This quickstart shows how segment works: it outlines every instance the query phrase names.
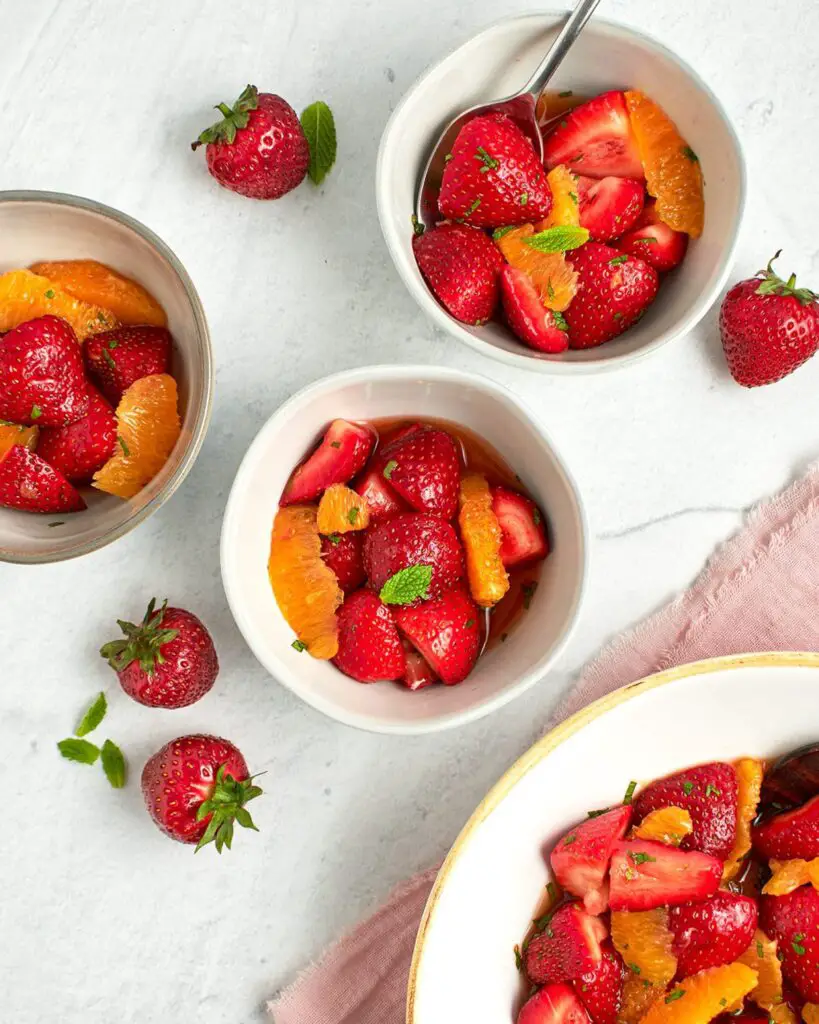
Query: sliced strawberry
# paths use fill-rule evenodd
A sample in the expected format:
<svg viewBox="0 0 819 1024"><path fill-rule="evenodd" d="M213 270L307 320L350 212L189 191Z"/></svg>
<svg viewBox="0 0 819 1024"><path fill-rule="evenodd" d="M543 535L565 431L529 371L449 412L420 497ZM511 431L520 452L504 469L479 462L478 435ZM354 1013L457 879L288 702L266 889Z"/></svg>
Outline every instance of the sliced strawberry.
<svg viewBox="0 0 819 1024"><path fill-rule="evenodd" d="M500 556L506 568L530 563L545 558L550 551L546 533L544 517L534 502L520 493L499 486L492 489L493 510L500 524L502 532L502 541Z"/></svg>
<svg viewBox="0 0 819 1024"><path fill-rule="evenodd" d="M66 478L38 455L21 445L13 445L0 461L0 506L29 512L48 513L67 513L86 509L85 501Z"/></svg>
<svg viewBox="0 0 819 1024"><path fill-rule="evenodd" d="M819 795L800 807L775 816L754 827L753 832L753 844L755 849L766 858L782 860L797 858L809 860L819 856Z"/></svg>
<svg viewBox="0 0 819 1024"><path fill-rule="evenodd" d="M750 946L757 924L758 913L756 900L727 891L718 891L707 901L690 906L673 907L669 913L669 926L673 936L673 951L677 958L677 978L684 978L706 969L732 963Z"/></svg>
<svg viewBox="0 0 819 1024"><path fill-rule="evenodd" d="M341 419L332 422L319 445L306 461L299 465L287 483L280 501L282 506L315 500L330 486L337 483L345 484L363 468L373 448L375 438L370 428Z"/></svg>
<svg viewBox="0 0 819 1024"><path fill-rule="evenodd" d="M409 513L391 519L367 531L364 547L364 565L371 586L378 594L387 581L397 573L414 566L432 566L432 576L426 597L436 597L453 586L464 574L464 556L456 532L450 524L436 516L419 513Z"/></svg>
<svg viewBox="0 0 819 1024"><path fill-rule="evenodd" d="M460 461L458 447L450 434L437 428L422 428L390 442L380 454L379 460L383 467L382 473L393 489L417 511L433 513L446 519L453 519L457 512L460 477Z"/></svg>
<svg viewBox="0 0 819 1024"><path fill-rule="evenodd" d="M738 794L736 772L732 765L722 762L712 762L683 770L651 783L640 792L634 802L635 816L638 823L648 813L661 807L676 806L688 811L692 818L693 832L681 843L682 849L695 849L722 859L727 858L733 847L736 836Z"/></svg>
<svg viewBox="0 0 819 1024"><path fill-rule="evenodd" d="M437 677L429 664L420 652L415 649L405 638L403 642L405 651L406 667L403 681L409 690L418 690L429 686L438 681Z"/></svg>
<svg viewBox="0 0 819 1024"><path fill-rule="evenodd" d="M543 306L538 292L530 276L523 271L506 265L501 272L501 294L504 311L510 327L517 337L534 349L549 353L558 353L568 349L568 337L562 315L557 314Z"/></svg>
<svg viewBox="0 0 819 1024"><path fill-rule="evenodd" d="M608 941L602 946L603 952L602 959L594 969L581 975L573 984L576 992L586 1008L593 1024L617 1024L620 1010L626 969L621 956Z"/></svg>
<svg viewBox="0 0 819 1024"><path fill-rule="evenodd" d="M353 489L366 500L370 513L370 524L378 524L397 515L410 511L410 505L397 495L383 475L383 465L375 459L374 462L356 482Z"/></svg>
<svg viewBox="0 0 819 1024"><path fill-rule="evenodd" d="M72 482L87 482L107 462L117 446L117 419L110 405L94 387L89 385L88 390L89 404L88 411L84 417L67 426L42 428L37 445L37 454Z"/></svg>
<svg viewBox="0 0 819 1024"><path fill-rule="evenodd" d="M569 112L544 142L544 164L550 170L559 164L567 164L574 173L596 178L615 176L643 180L644 173L635 136L632 129L623 93L619 91L612 91L597 96Z"/></svg>
<svg viewBox="0 0 819 1024"><path fill-rule="evenodd" d="M786 895L776 897L763 895L760 904L760 925L765 934L777 941L778 955L781 959L783 973L804 1000L811 1003L819 1003L819 893L810 885L805 885Z"/></svg>
<svg viewBox="0 0 819 1024"><path fill-rule="evenodd" d="M601 943L607 936L607 928L599 918L587 913L579 903L569 903L559 907L549 919L544 929L532 938L524 953L525 970L530 980L536 984L547 984L578 979L586 973L594 971L602 959Z"/></svg>
<svg viewBox="0 0 819 1024"><path fill-rule="evenodd" d="M532 995L522 1007L517 1018L517 1024L588 1024L588 1016L582 1004L570 986L561 983L542 987Z"/></svg>
<svg viewBox="0 0 819 1024"><path fill-rule="evenodd" d="M479 610L464 588L456 587L437 598L415 606L404 606L396 609L395 616L399 628L423 656L433 671L445 685L454 685L461 682L473 668L480 652L481 636Z"/></svg>
<svg viewBox="0 0 819 1024"><path fill-rule="evenodd" d="M606 906L601 906L600 894L615 847L625 835L632 818L632 806L623 805L587 820L572 829L555 844L550 856L551 867L559 884L568 892L592 903L590 908L586 902L587 909L595 913L604 911Z"/></svg>
<svg viewBox="0 0 819 1024"><path fill-rule="evenodd" d="M621 251L640 258L660 272L669 271L682 262L687 250L688 240L687 234L673 230L661 220L656 212L656 200L650 199L646 203L634 226L612 245Z"/></svg>
<svg viewBox="0 0 819 1024"><path fill-rule="evenodd" d="M363 588L347 596L338 613L338 634L339 648L334 663L339 670L357 681L364 683L400 679L404 675L405 667L404 649L390 609L369 589Z"/></svg>
<svg viewBox="0 0 819 1024"><path fill-rule="evenodd" d="M653 909L662 906L676 906L699 902L708 898L718 889L722 873L722 863L714 857L697 851L685 852L658 842L633 840L618 843L611 861L609 904L611 909L633 911Z"/></svg>
<svg viewBox="0 0 819 1024"><path fill-rule="evenodd" d="M436 298L456 320L475 326L485 323L493 314L497 306L499 295L499 274L504 261L497 247L482 230L462 224L446 222L413 238L413 252L422 274Z"/></svg>
<svg viewBox="0 0 819 1024"><path fill-rule="evenodd" d="M340 588L347 594L362 586L366 579L363 561L363 551L364 535L362 531L350 531L344 534L335 534L330 537L321 537L321 555L327 565L336 575Z"/></svg>
<svg viewBox="0 0 819 1024"><path fill-rule="evenodd" d="M600 179L578 176L579 213L580 225L588 230L593 241L606 242L621 235L635 224L643 208L645 193L643 182L628 178L610 176Z"/></svg>

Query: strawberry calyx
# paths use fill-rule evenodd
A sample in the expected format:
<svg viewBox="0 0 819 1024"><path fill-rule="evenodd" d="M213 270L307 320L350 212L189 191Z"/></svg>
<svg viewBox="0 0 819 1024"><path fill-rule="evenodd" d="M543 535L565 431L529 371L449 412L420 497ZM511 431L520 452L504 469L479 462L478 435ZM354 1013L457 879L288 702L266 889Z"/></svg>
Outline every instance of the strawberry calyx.
<svg viewBox="0 0 819 1024"><path fill-rule="evenodd" d="M200 805L195 816L200 823L210 816L206 829L196 846L195 852L212 842L220 855L223 848L231 849L235 822L244 827L255 831L259 831L245 806L251 800L262 794L262 789L253 783L256 775L242 781L237 781L230 775L225 775L226 762L217 769L214 787L211 796Z"/></svg>
<svg viewBox="0 0 819 1024"><path fill-rule="evenodd" d="M791 274L787 281L783 281L773 270L773 263L781 254L781 250L778 250L768 263L767 268L758 272L760 282L756 290L757 295L776 295L794 297L803 305L809 305L817 300L817 295L808 288L796 288L796 274Z"/></svg>
<svg viewBox="0 0 819 1024"><path fill-rule="evenodd" d="M161 629L167 603L166 599L159 610L155 611L156 599L152 597L141 624L137 625L123 620L116 620L126 637L104 644L99 653L115 671L122 672L132 661L138 661L141 669L149 675L153 674L157 665L163 664L165 660L161 650L162 646L177 637L178 629Z"/></svg>
<svg viewBox="0 0 819 1024"><path fill-rule="evenodd" d="M203 131L191 146L194 151L203 144L216 143L225 143L229 145L235 141L237 130L245 128L248 124L250 111L257 109L258 105L258 89L253 85L248 84L232 108L224 103L217 104L215 108L222 113L223 118Z"/></svg>

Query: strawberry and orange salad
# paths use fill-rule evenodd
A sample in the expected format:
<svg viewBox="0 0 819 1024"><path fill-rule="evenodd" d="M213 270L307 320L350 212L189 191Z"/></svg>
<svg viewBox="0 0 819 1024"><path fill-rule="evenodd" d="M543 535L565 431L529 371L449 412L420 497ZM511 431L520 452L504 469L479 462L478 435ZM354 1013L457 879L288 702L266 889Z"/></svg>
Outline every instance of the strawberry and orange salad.
<svg viewBox="0 0 819 1024"><path fill-rule="evenodd" d="M509 631L529 606L538 583L539 567L549 552L545 517L498 454L476 436L451 424L413 421L361 423L333 420L315 451L293 472L283 492L273 523L268 571L273 593L283 616L296 635L293 648L332 662L345 674L362 683L393 681L415 690L438 682L453 686L467 677L487 644L505 641Z"/></svg>
<svg viewBox="0 0 819 1024"><path fill-rule="evenodd" d="M86 485L127 500L135 495L162 469L180 434L177 386L171 371L172 342L163 308L140 284L91 259L35 263L31 268L10 270L0 278L0 507L43 513L71 513L87 508L79 487Z"/></svg>
<svg viewBox="0 0 819 1024"><path fill-rule="evenodd" d="M578 104L571 93L540 97L539 115L544 137L544 160L541 164L531 141L511 119L500 113L474 117L459 131L444 169L438 201L439 222L427 231L417 224L413 247L421 271L434 295L454 318L474 327L502 314L513 334L534 350L553 354L598 346L617 337L638 321L656 297L663 275L683 262L689 238L700 237L704 220L703 181L698 159L664 111L642 92L631 90L608 92Z"/></svg>
<svg viewBox="0 0 819 1024"><path fill-rule="evenodd" d="M751 757L736 761L703 763L650 783L638 792L631 782L621 806L588 812L588 818L559 838L548 856L554 879L548 886L548 904L516 952L518 967L531 987L518 1016L518 1024L699 1024L734 1019L762 1024L814 1024L819 1012L819 795L798 806L760 801L766 764Z"/></svg>

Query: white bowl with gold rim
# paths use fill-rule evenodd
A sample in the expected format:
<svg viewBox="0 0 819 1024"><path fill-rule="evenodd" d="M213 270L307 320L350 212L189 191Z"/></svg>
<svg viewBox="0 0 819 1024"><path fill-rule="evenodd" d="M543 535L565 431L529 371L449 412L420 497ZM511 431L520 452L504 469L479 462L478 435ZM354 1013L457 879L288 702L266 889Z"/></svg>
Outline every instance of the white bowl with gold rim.
<svg viewBox="0 0 819 1024"><path fill-rule="evenodd" d="M674 668L618 690L570 717L533 746L502 778L480 804L452 847L431 892L417 938L408 987L407 1024L452 1024L453 1020L481 1024L514 1024L522 990L513 950L526 934L548 883L547 854L556 839L593 809L620 802L630 779L643 783L699 762L754 756L769 758L816 739L819 716L819 653L766 653L728 656Z"/></svg>

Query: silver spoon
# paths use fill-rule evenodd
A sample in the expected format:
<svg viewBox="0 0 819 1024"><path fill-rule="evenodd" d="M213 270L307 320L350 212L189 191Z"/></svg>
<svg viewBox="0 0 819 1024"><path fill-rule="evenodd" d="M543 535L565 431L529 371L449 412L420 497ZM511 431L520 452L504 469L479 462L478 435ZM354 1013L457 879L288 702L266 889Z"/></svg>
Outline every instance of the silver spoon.
<svg viewBox="0 0 819 1024"><path fill-rule="evenodd" d="M419 221L431 226L438 220L437 200L446 159L459 132L466 122L477 116L492 113L502 113L512 118L532 141L538 158L542 160L543 141L536 115L536 104L543 90L563 60L601 0L580 0L568 17L560 33L529 81L518 93L492 103L477 105L460 114L447 125L430 151L430 155L420 176L416 196L416 215Z"/></svg>

